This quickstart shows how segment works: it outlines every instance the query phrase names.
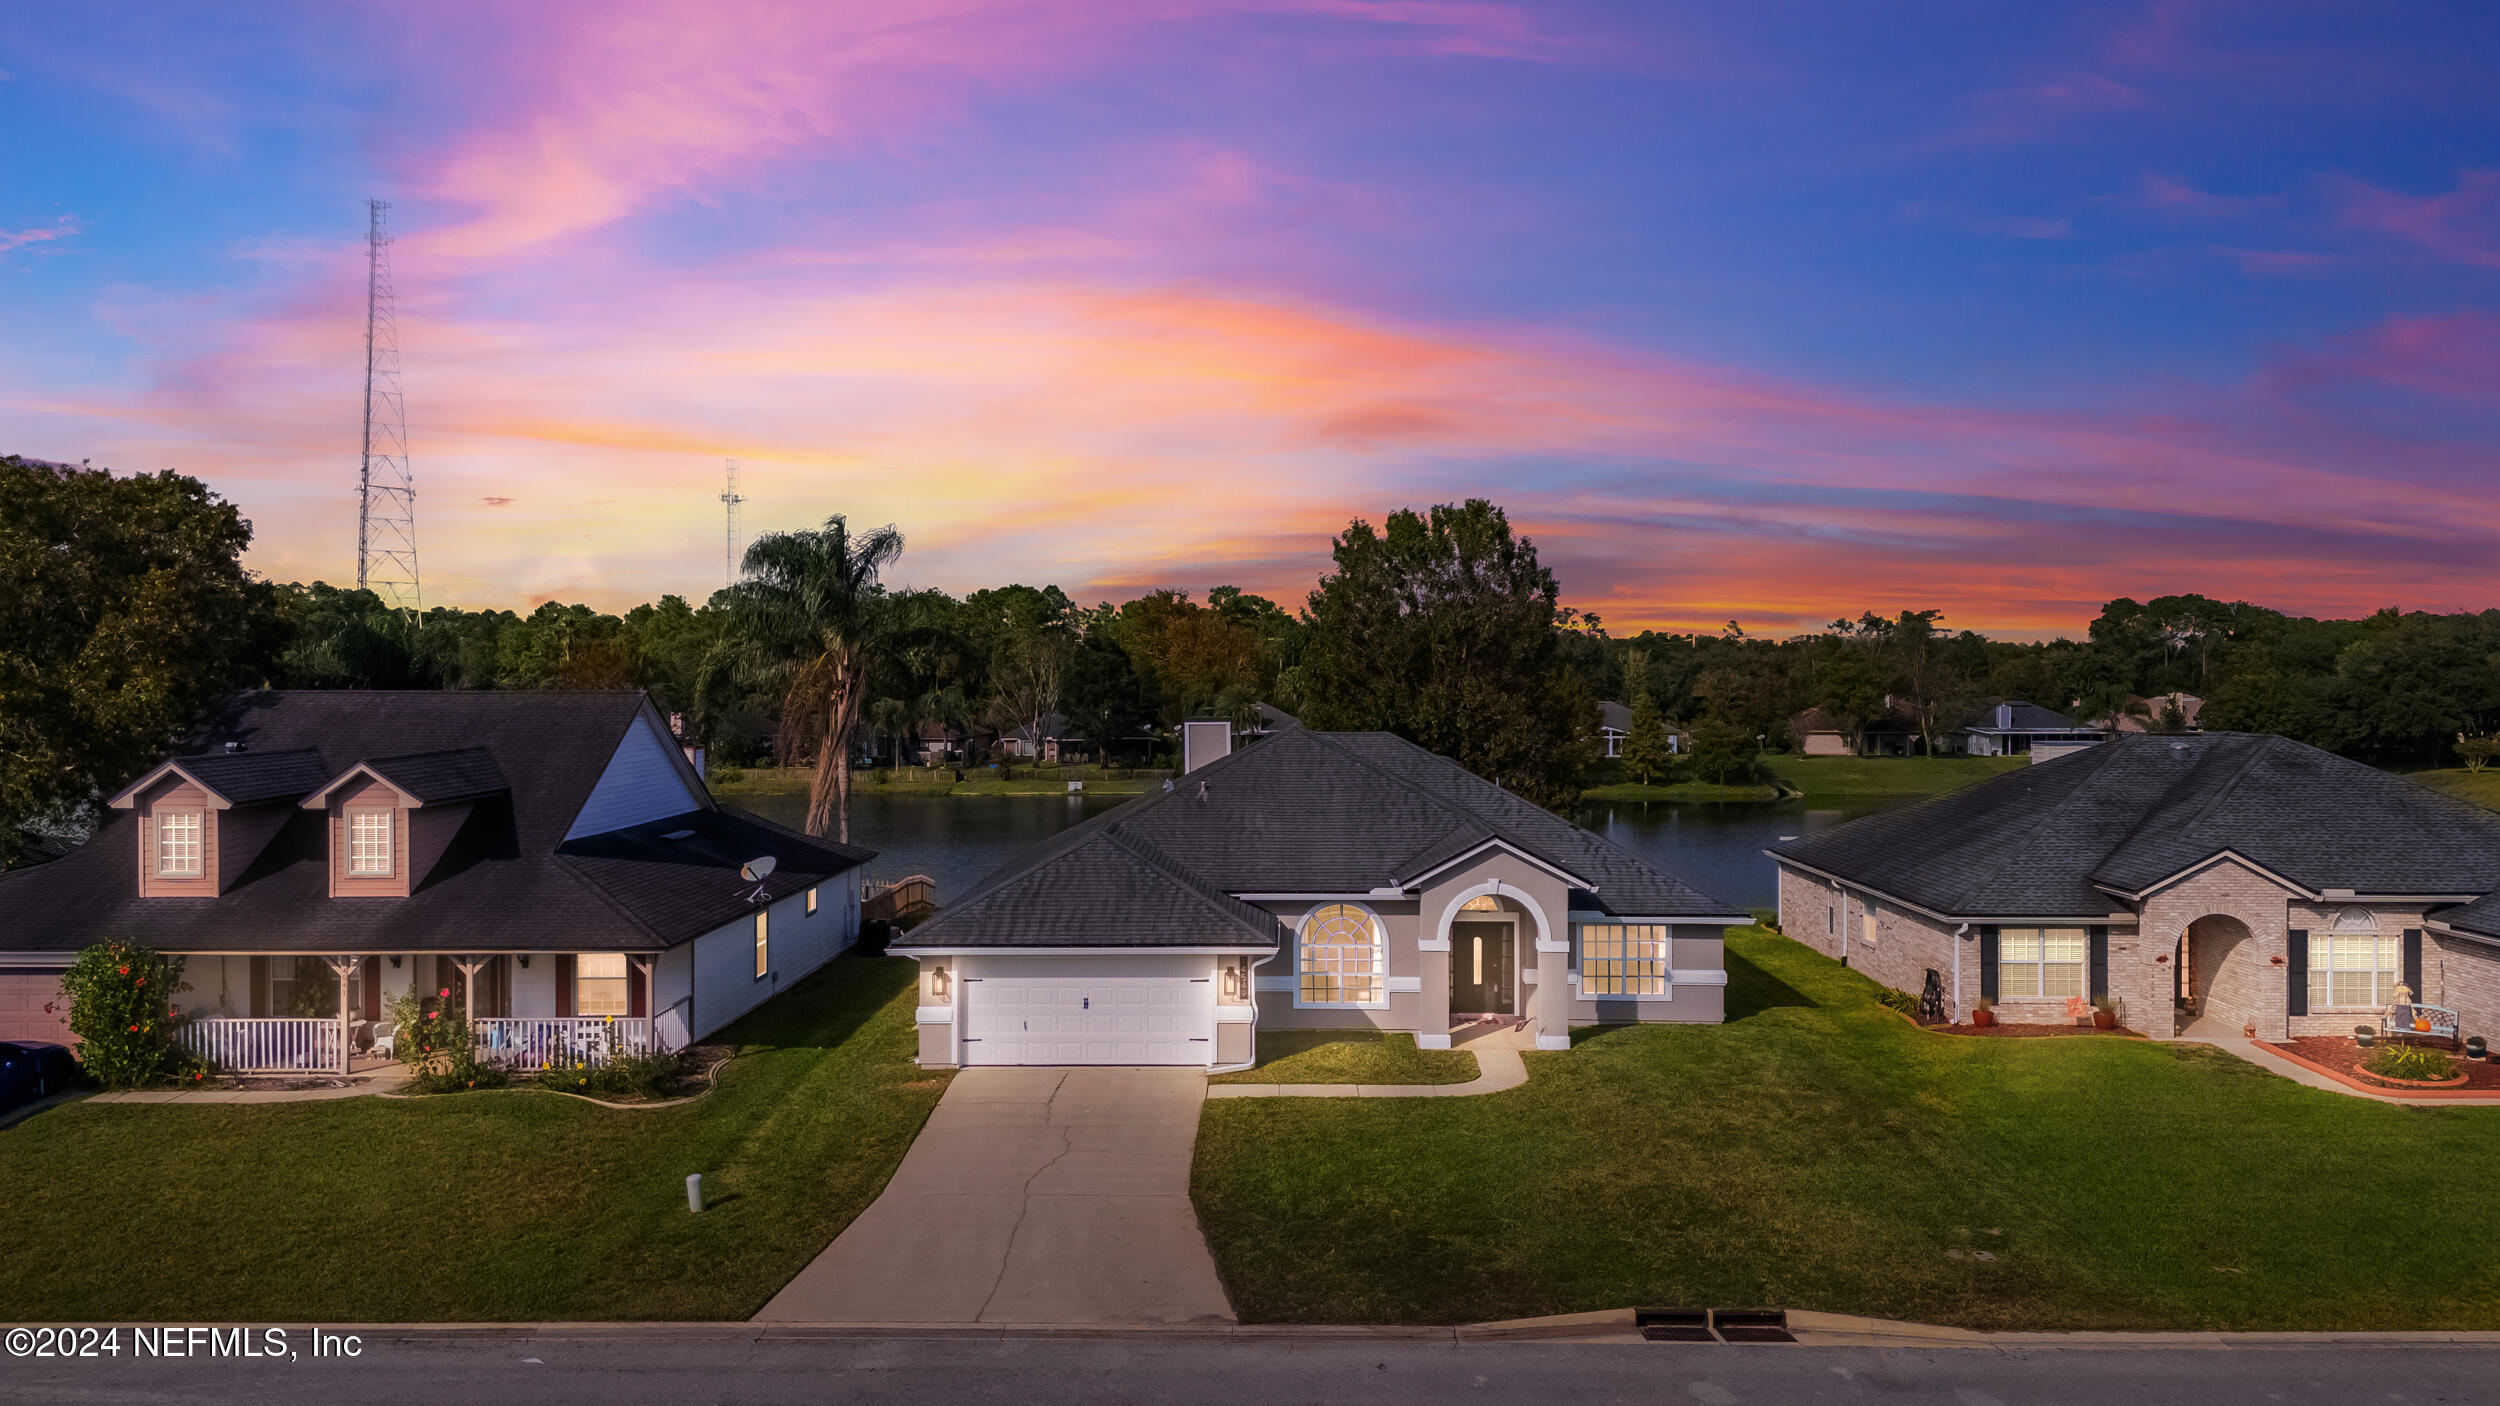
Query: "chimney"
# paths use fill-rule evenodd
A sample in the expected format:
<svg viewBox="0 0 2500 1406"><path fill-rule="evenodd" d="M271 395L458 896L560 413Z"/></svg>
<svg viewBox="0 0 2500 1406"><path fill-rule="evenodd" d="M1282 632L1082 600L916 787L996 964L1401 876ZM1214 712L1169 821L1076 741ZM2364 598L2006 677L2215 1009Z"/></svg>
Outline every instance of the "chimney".
<svg viewBox="0 0 2500 1406"><path fill-rule="evenodd" d="M1194 772L1202 766L1228 755L1232 746L1232 726L1229 721L1220 719L1190 719L1182 724L1183 774Z"/></svg>

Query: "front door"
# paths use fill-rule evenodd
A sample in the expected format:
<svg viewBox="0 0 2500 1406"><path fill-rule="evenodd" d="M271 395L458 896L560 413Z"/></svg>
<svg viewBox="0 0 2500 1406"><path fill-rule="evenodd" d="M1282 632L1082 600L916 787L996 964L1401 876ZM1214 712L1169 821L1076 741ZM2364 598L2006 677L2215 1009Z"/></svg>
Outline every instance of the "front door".
<svg viewBox="0 0 2500 1406"><path fill-rule="evenodd" d="M1513 982L1513 925L1507 922L1465 921L1452 924L1451 935L1451 1009L1454 1014L1515 1014Z"/></svg>

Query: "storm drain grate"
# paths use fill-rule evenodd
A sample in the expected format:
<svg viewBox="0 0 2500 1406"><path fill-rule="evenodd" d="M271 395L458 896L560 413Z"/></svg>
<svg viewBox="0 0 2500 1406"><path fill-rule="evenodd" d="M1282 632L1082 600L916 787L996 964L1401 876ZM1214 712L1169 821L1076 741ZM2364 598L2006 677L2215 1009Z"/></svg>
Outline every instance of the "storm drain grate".
<svg viewBox="0 0 2500 1406"><path fill-rule="evenodd" d="M1787 1324L1785 1311L1776 1309L1739 1310L1719 1309L1712 1313L1712 1324L1721 1340L1731 1343L1793 1343L1797 1341Z"/></svg>
<svg viewBox="0 0 2500 1406"><path fill-rule="evenodd" d="M1650 1309L1635 1309L1635 1325L1645 1340L1667 1342L1718 1342L1710 1326L1708 1311L1699 1309Z"/></svg>

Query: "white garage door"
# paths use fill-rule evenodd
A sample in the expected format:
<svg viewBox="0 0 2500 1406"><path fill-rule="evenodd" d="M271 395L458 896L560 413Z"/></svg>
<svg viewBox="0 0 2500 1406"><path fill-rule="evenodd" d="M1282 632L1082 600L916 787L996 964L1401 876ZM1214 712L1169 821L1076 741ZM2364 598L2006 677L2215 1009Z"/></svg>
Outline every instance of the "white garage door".
<svg viewBox="0 0 2500 1406"><path fill-rule="evenodd" d="M1212 989L1210 980L1175 977L973 977L960 983L965 1065L1206 1065L1212 1048Z"/></svg>
<svg viewBox="0 0 2500 1406"><path fill-rule="evenodd" d="M0 1039L71 1043L66 1016L67 1003L59 991L60 970L0 969ZM47 1013L46 1005L55 1009Z"/></svg>

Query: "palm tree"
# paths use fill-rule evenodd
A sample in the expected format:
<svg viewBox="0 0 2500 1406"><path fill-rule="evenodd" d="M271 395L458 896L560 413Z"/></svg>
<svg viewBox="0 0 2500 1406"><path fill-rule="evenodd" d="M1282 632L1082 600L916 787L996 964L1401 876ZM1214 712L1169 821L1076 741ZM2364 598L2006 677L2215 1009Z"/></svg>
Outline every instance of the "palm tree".
<svg viewBox="0 0 2500 1406"><path fill-rule="evenodd" d="M834 514L820 530L764 534L744 554L741 580L728 591L731 625L745 669L782 691L781 725L785 733L815 734L818 760L805 825L807 834L822 837L831 828L847 843L851 743L863 709L867 675L890 630L890 612L878 576L902 554L905 539L891 524L854 536L842 514Z"/></svg>

